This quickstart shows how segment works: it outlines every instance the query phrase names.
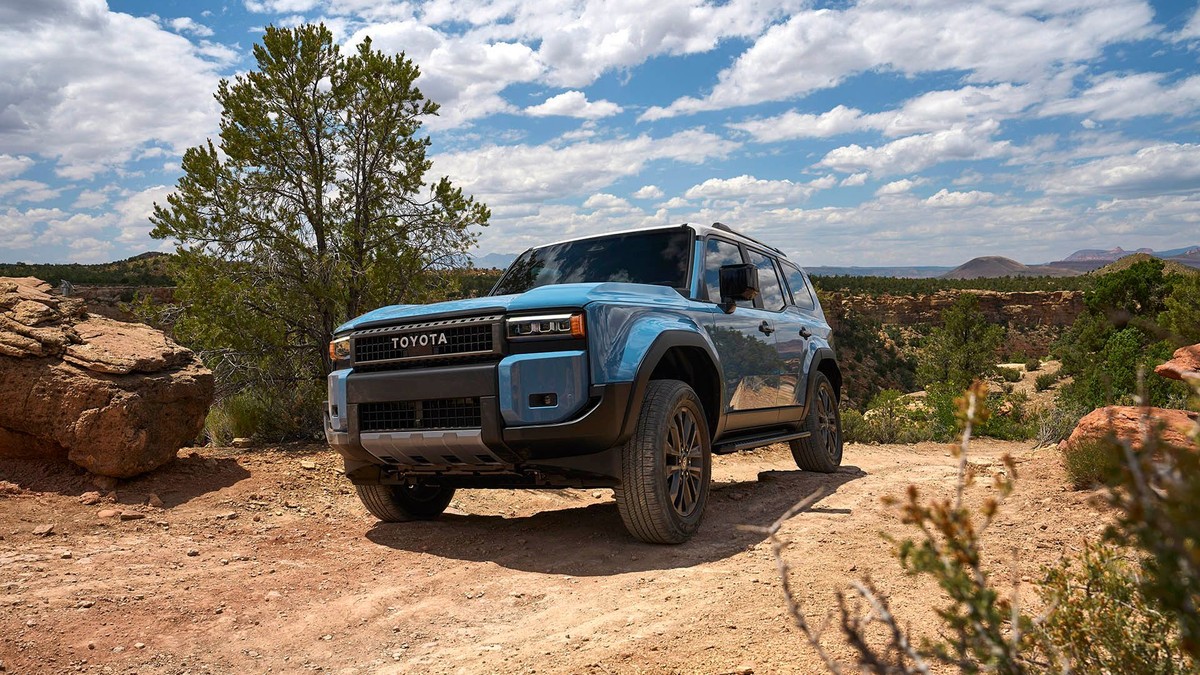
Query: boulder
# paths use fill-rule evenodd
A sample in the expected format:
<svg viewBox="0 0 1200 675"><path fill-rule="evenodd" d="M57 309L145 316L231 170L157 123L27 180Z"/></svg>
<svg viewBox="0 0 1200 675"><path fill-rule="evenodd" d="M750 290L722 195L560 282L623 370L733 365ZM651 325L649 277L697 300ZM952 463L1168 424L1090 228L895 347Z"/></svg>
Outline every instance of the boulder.
<svg viewBox="0 0 1200 675"><path fill-rule="evenodd" d="M1172 359L1156 367L1155 372L1162 377L1179 380L1200 380L1200 344L1178 348L1173 354Z"/></svg>
<svg viewBox="0 0 1200 675"><path fill-rule="evenodd" d="M51 287L37 279L0 278L0 402L0 457L65 458L98 475L124 479L157 468L174 458L178 449L194 440L201 430L213 395L213 376L193 353L149 326L89 316L81 300L50 295Z"/></svg>
<svg viewBox="0 0 1200 675"><path fill-rule="evenodd" d="M1153 422L1161 427L1160 437L1163 442L1176 447L1195 448L1196 444L1189 436L1196 427L1198 413L1184 410L1128 406L1109 406L1095 410L1082 418L1070 436L1060 447L1066 452L1079 443L1106 438L1111 432L1118 439L1132 442L1134 449L1140 449L1143 433L1141 427L1142 417L1148 413Z"/></svg>

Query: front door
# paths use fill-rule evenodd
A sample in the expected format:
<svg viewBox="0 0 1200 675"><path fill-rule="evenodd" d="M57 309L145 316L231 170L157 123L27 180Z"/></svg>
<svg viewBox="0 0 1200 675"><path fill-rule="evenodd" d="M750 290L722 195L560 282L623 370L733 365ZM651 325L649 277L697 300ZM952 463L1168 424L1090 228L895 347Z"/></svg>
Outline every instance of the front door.
<svg viewBox="0 0 1200 675"><path fill-rule="evenodd" d="M757 307L755 301L739 301L732 314L717 312L710 333L721 362L725 383L724 399L727 412L733 413L773 408L782 404L780 389L783 366L777 350L775 336L777 313L769 312ZM707 240L705 248L705 280L709 299L715 303L720 299L719 270L722 265L740 264L744 261L742 249L735 243L713 237Z"/></svg>

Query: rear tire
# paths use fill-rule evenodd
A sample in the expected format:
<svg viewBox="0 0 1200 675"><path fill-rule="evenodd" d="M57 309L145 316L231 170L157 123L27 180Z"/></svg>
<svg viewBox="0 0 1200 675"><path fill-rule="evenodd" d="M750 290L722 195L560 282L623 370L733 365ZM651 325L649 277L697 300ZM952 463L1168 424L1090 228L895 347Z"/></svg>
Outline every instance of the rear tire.
<svg viewBox="0 0 1200 675"><path fill-rule="evenodd" d="M711 441L702 404L690 386L678 380L654 380L649 383L633 435L621 449L622 479L614 494L624 524L632 535L646 543L677 544L687 541L699 528L708 497L711 472Z"/></svg>
<svg viewBox="0 0 1200 675"><path fill-rule="evenodd" d="M370 513L380 520L386 522L399 522L413 520L426 520L435 518L447 508L455 492L454 488L423 483L412 485L356 485L359 498Z"/></svg>
<svg viewBox="0 0 1200 675"><path fill-rule="evenodd" d="M817 372L813 399L810 403L805 428L810 433L809 437L789 441L793 457L798 467L803 470L826 473L834 473L841 464L843 452L842 432L836 392L828 379L823 373Z"/></svg>

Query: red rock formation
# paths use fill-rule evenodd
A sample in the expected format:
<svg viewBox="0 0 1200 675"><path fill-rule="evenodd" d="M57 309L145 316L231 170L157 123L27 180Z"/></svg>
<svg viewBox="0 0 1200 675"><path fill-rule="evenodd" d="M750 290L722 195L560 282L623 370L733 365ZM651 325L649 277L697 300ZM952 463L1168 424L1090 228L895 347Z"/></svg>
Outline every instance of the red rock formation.
<svg viewBox="0 0 1200 675"><path fill-rule="evenodd" d="M1171 446L1196 448L1196 443L1188 436L1195 431L1198 413L1182 410L1128 406L1109 406L1095 410L1082 418L1073 432L1061 447L1066 450L1088 441L1105 439L1111 434L1120 440L1132 442L1134 449L1140 449L1145 433L1142 427L1143 416L1148 414L1152 423L1161 427L1160 439Z"/></svg>
<svg viewBox="0 0 1200 675"><path fill-rule="evenodd" d="M50 286L36 279L0 279L0 457L64 457L94 473L117 478L129 477L158 467L174 458L177 449L195 439L202 427L213 393L213 376L191 352L148 326L86 315L82 300L49 295Z"/></svg>
<svg viewBox="0 0 1200 675"><path fill-rule="evenodd" d="M1196 344L1179 348L1175 351L1171 360L1156 367L1155 372L1159 375L1168 379L1185 380L1191 379L1200 380L1200 344Z"/></svg>

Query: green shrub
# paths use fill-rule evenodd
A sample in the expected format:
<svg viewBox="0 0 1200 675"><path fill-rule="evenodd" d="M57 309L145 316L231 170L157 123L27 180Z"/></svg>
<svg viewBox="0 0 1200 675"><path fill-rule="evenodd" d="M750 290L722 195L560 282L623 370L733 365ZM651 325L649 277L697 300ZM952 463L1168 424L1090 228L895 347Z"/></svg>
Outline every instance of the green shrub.
<svg viewBox="0 0 1200 675"><path fill-rule="evenodd" d="M1039 359L1029 359L1025 364L1025 368L1026 372L1034 372L1039 370L1041 366L1041 363Z"/></svg>
<svg viewBox="0 0 1200 675"><path fill-rule="evenodd" d="M1035 389L1040 392L1048 389L1054 385L1058 380L1058 374L1046 372L1038 375L1035 380Z"/></svg>
<svg viewBox="0 0 1200 675"><path fill-rule="evenodd" d="M1073 487L1077 489L1083 489L1110 484L1119 473L1123 461L1118 447L1113 442L1098 440L1086 440L1063 448L1064 465Z"/></svg>
<svg viewBox="0 0 1200 675"><path fill-rule="evenodd" d="M1049 569L1039 593L1045 605L1054 608L1043 625L1045 636L1056 649L1048 651L1052 671L1091 673L1176 673L1193 672L1194 663L1180 648L1178 631L1174 621L1140 591L1138 581L1146 561L1109 543L1085 543L1080 560L1065 559L1057 567Z"/></svg>
<svg viewBox="0 0 1200 675"><path fill-rule="evenodd" d="M315 398L323 395L323 391L317 386L300 386L291 388L255 387L244 389L213 404L206 419L204 434L208 444L220 446L228 445L234 438L251 438L272 442L317 438L321 430L320 401Z"/></svg>
<svg viewBox="0 0 1200 675"><path fill-rule="evenodd" d="M1014 383L1020 381L1022 377L1021 372L1014 368L1000 366L996 368L997 373L1004 381Z"/></svg>
<svg viewBox="0 0 1200 675"><path fill-rule="evenodd" d="M841 411L841 418L843 441L851 443L867 443L871 442L868 431L868 426L864 418L862 413L852 408Z"/></svg>
<svg viewBox="0 0 1200 675"><path fill-rule="evenodd" d="M1077 405L1065 400L1057 400L1053 404L1043 405L1035 409L1031 414L1033 425L1036 430L1036 438L1039 446L1047 445L1060 442L1068 438L1075 428L1082 417L1092 409Z"/></svg>

